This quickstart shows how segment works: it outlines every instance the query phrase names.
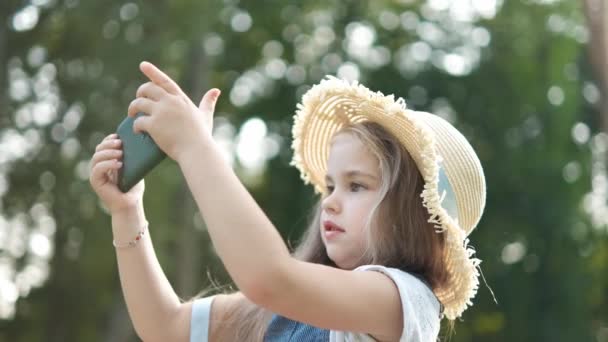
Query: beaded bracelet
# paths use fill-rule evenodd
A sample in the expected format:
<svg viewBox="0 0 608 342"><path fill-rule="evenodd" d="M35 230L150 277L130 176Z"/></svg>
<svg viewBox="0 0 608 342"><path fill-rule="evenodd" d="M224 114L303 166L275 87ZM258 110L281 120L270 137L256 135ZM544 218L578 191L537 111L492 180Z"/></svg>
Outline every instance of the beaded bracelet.
<svg viewBox="0 0 608 342"><path fill-rule="evenodd" d="M113 239L113 244L115 248L121 248L134 247L141 239L145 233L146 230L148 226L148 222L147 221L143 228L139 231L136 237L132 240L125 243L118 243L114 240Z"/></svg>

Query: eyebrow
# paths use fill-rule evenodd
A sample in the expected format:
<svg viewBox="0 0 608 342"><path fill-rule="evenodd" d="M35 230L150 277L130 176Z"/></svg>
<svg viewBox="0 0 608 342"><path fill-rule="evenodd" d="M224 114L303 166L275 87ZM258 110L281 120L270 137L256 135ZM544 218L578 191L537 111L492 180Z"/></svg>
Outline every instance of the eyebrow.
<svg viewBox="0 0 608 342"><path fill-rule="evenodd" d="M342 174L347 178L353 178L357 176L367 177L368 178L375 180L377 180L377 177L371 174L362 171L356 170L353 170L345 172ZM325 176L325 181L331 181L332 177L328 175Z"/></svg>

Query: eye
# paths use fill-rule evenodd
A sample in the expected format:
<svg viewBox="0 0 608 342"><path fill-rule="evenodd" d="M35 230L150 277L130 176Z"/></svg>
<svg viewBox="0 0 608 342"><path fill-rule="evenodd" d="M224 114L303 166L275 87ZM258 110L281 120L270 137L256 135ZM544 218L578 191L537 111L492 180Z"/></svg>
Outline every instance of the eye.
<svg viewBox="0 0 608 342"><path fill-rule="evenodd" d="M333 192L334 188L335 187L331 185L327 185L326 188L326 192L329 194Z"/></svg>
<svg viewBox="0 0 608 342"><path fill-rule="evenodd" d="M357 183L352 182L354 183L350 183L350 187L351 191L357 192L358 190L362 190L366 188L361 184Z"/></svg>

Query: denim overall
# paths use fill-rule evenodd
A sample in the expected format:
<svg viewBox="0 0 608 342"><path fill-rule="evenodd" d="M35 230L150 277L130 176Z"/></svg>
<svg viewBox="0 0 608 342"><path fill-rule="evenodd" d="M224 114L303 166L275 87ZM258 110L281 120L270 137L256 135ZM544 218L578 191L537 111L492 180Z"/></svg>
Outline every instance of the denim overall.
<svg viewBox="0 0 608 342"><path fill-rule="evenodd" d="M310 342L314 341L325 342L329 341L329 335L330 331L314 327L300 322L294 321L282 316L274 314L270 322L264 339L265 342Z"/></svg>

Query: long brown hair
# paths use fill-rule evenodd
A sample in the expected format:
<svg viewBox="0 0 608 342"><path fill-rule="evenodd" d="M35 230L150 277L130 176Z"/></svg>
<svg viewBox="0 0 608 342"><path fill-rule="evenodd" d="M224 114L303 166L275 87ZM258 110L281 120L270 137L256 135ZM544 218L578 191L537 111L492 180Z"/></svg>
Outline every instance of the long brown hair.
<svg viewBox="0 0 608 342"><path fill-rule="evenodd" d="M432 224L428 222L429 214L423 206L420 195L424 186L424 181L413 160L397 139L379 124L371 122L364 122L345 127L337 134L350 134L359 139L378 160L382 183L378 202L371 212L367 224L368 244L365 254L361 256L360 265L375 264L397 268L423 277L432 289L442 288L447 282L447 270L443 261L444 234L436 232ZM238 305L230 308L220 324L216 337L223 341L262 341L272 313L267 310L252 303L243 296ZM314 208L309 225L293 255L299 260L336 267L328 255L322 240L319 225L323 195Z"/></svg>

